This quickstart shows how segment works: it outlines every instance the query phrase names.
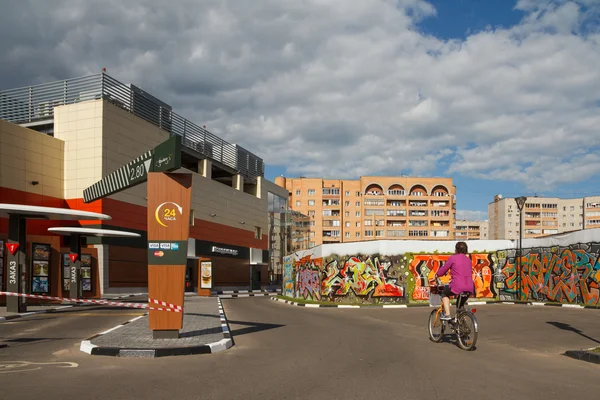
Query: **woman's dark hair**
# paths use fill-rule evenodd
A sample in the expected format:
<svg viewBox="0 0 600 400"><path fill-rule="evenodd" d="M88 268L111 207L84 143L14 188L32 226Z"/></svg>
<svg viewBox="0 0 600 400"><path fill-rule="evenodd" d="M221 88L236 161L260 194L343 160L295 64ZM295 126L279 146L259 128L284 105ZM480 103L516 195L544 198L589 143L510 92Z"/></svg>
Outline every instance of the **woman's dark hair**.
<svg viewBox="0 0 600 400"><path fill-rule="evenodd" d="M456 253L459 254L467 254L468 252L468 247L466 243L464 242L457 242L455 248Z"/></svg>

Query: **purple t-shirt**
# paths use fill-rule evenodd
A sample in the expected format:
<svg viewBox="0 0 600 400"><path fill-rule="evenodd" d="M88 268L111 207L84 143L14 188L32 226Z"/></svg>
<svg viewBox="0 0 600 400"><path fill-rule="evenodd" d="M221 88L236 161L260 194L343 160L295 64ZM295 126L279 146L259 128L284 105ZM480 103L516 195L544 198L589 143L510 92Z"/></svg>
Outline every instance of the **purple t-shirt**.
<svg viewBox="0 0 600 400"><path fill-rule="evenodd" d="M472 274L472 263L470 258L464 254L453 254L438 271L435 275L442 276L446 274L449 269L451 273L451 278L450 289L454 294L458 294L461 292L469 292L474 293L474 284Z"/></svg>

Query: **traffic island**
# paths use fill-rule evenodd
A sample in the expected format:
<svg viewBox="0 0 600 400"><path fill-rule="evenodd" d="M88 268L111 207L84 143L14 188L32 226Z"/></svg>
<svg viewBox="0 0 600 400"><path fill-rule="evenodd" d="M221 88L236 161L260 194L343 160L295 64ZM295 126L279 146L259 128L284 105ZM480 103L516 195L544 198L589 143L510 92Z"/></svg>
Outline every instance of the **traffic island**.
<svg viewBox="0 0 600 400"><path fill-rule="evenodd" d="M570 350L566 351L565 355L575 359L593 363L600 364L600 346L595 348L578 350Z"/></svg>
<svg viewBox="0 0 600 400"><path fill-rule="evenodd" d="M141 316L84 340L81 344L80 350L91 355L98 355L124 357L156 357L213 353L230 348L233 344L225 314L219 298L193 297L186 297L184 306L183 325L178 338L160 339L155 339L150 329L147 315Z"/></svg>

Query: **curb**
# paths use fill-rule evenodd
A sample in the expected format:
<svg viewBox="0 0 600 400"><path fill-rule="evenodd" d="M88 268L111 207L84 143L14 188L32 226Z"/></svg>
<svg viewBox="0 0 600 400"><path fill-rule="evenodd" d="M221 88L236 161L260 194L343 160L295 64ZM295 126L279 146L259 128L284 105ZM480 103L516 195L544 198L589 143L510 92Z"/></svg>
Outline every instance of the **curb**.
<svg viewBox="0 0 600 400"><path fill-rule="evenodd" d="M427 307L433 307L428 304L419 304L383 305L349 305L345 304L335 305L311 303L301 303L283 299L272 296L271 300L277 301L296 306L312 308L404 308ZM502 301L475 301L473 302L467 302L468 306L480 305L497 304L520 305L557 307L583 309L600 309L599 307L577 305L575 304L551 304L535 302Z"/></svg>
<svg viewBox="0 0 600 400"><path fill-rule="evenodd" d="M220 298L217 298L221 327L224 338L216 342L196 346L163 348L156 349L146 348L133 348L101 347L93 344L91 341L95 338L113 331L122 327L149 314L147 314L134 318L122 324L116 326L108 330L92 336L81 342L80 347L80 351L92 355L99 355L121 357L138 357L152 358L168 356L190 355L214 353L222 351L230 348L234 345L229 326Z"/></svg>
<svg viewBox="0 0 600 400"><path fill-rule="evenodd" d="M242 294L219 294L215 295L219 298L223 298L226 299L235 298L256 297L275 296L278 294L276 293L244 293Z"/></svg>
<svg viewBox="0 0 600 400"><path fill-rule="evenodd" d="M595 353L585 350L569 350L565 352L565 355L574 359L593 363L600 364L600 353Z"/></svg>

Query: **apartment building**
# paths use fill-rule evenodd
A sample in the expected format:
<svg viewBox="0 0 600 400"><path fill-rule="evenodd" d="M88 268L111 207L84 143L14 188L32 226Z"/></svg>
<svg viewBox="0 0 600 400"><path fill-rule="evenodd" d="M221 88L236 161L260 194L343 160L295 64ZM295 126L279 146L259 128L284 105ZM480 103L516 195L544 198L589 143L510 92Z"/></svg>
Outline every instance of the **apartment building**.
<svg viewBox="0 0 600 400"><path fill-rule="evenodd" d="M489 225L488 221L478 221L466 220L462 219L460 220L456 220L455 225L454 231L456 240L464 241L469 240L489 240Z"/></svg>
<svg viewBox="0 0 600 400"><path fill-rule="evenodd" d="M454 225L456 205L456 189L451 178L395 177L364 176L356 180L341 180L303 177L295 178L277 177L274 183L288 189L291 208L310 217L310 247L322 244L387 239L449 240L454 238Z"/></svg>
<svg viewBox="0 0 600 400"><path fill-rule="evenodd" d="M530 238L538 237L585 229L600 228L600 196L566 199L533 196L528 198L523 209L523 238ZM493 202L488 204L489 232L490 239L519 239L520 217L518 208L514 198L505 198L501 195L496 195Z"/></svg>

